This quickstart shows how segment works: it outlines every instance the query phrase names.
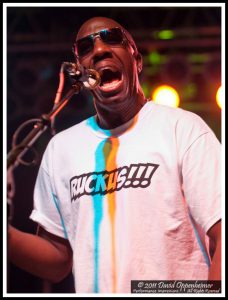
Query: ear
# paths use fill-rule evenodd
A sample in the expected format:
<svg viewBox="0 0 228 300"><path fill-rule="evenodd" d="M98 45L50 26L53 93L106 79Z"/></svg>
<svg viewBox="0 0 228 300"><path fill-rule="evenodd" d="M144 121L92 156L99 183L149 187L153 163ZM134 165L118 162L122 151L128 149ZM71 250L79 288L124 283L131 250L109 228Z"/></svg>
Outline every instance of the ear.
<svg viewBox="0 0 228 300"><path fill-rule="evenodd" d="M142 70L143 65L143 61L142 56L139 52L136 54L135 55L136 62L137 64L137 68L138 74L140 74Z"/></svg>

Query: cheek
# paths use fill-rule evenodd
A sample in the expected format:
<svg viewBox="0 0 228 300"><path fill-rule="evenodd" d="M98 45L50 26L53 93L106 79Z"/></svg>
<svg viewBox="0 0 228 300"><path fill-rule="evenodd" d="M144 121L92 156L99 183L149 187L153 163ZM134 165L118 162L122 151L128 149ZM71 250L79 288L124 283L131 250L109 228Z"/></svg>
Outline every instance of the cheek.
<svg viewBox="0 0 228 300"><path fill-rule="evenodd" d="M89 68L90 64L89 66L89 60L90 62L89 57L84 57L86 58L80 59L78 60L79 64L86 68Z"/></svg>
<svg viewBox="0 0 228 300"><path fill-rule="evenodd" d="M133 77L137 74L137 65L135 60L133 56L131 56L129 63L129 67Z"/></svg>
<svg viewBox="0 0 228 300"><path fill-rule="evenodd" d="M133 61L132 61L129 67L129 69L130 79L131 77L133 81L135 81L138 74L137 71L137 67L135 62Z"/></svg>
<svg viewBox="0 0 228 300"><path fill-rule="evenodd" d="M132 58L127 57L123 57L123 63L125 71L125 73L126 71L129 77L133 77L136 70L135 68L135 64Z"/></svg>

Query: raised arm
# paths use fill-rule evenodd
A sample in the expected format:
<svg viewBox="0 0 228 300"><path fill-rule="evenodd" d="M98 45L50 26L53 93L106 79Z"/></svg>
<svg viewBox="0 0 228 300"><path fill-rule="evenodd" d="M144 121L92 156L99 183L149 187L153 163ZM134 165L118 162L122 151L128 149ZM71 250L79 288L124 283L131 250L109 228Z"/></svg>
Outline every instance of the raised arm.
<svg viewBox="0 0 228 300"><path fill-rule="evenodd" d="M72 251L68 240L61 238L50 233L46 231L40 227L38 231L38 235L31 234L20 231L9 225L8 234L8 256L11 262L15 264L18 267L34 275L50 281L54 283L59 282L68 275L72 267Z"/></svg>

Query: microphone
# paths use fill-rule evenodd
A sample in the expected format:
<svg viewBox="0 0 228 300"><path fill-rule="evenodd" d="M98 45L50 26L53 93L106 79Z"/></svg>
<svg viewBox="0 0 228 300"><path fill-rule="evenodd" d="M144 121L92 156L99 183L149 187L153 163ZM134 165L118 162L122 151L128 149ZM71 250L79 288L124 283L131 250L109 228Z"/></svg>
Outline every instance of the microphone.
<svg viewBox="0 0 228 300"><path fill-rule="evenodd" d="M98 85L99 85L101 80L100 77L99 73L95 70L93 69L87 69L83 67L83 66L76 63L68 62L63 62L62 64L61 71L66 71L71 78L76 81L81 81L85 87L89 89L93 89Z"/></svg>

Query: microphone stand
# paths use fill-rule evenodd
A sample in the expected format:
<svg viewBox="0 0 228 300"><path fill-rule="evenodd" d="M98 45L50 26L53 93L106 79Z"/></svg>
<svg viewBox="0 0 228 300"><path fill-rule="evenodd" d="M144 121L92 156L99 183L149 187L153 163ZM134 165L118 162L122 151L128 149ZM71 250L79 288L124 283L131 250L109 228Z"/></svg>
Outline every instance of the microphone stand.
<svg viewBox="0 0 228 300"><path fill-rule="evenodd" d="M25 125L32 122L37 121L33 128L23 140L17 145L13 146L12 150L8 153L7 158L7 226L9 226L13 219L13 212L14 208L13 203L13 198L15 194L15 186L13 172L14 168L21 163L20 158L30 149L41 134L46 131L47 128L50 127L55 117L63 108L69 101L74 94L78 94L84 85L79 81L73 84L72 87L67 93L59 102L55 104L51 111L47 114L43 114L40 118L36 119L30 120L24 123ZM9 263L7 260L7 287L9 282Z"/></svg>
<svg viewBox="0 0 228 300"><path fill-rule="evenodd" d="M42 133L46 131L46 129L50 126L51 122L55 117L63 108L69 101L74 94L78 94L81 90L83 86L81 82L76 82L68 92L53 108L48 114L43 114L38 120L29 134L17 145L11 150L7 156L7 169L9 169L16 161L17 163L18 158L25 154L31 147Z"/></svg>
<svg viewBox="0 0 228 300"><path fill-rule="evenodd" d="M41 134L49 127L51 128L51 132L53 135L55 134L54 123L56 115L58 114L69 101L74 94L78 94L82 89L84 87L90 89L94 89L100 82L100 78L99 73L92 69L85 70L81 70L79 66L75 63L63 62L59 73L60 77L59 86L56 95L53 108L48 114L43 114L40 118L34 119L29 120L23 123L15 132L13 138L13 142L11 151L7 154L7 204L8 212L7 210L8 224L12 219L12 200L14 196L15 192L15 186L14 182L13 173L14 168L20 164L30 165L35 162L27 163L21 159L26 153L30 149ZM17 145L15 141L19 131L23 128L28 124L36 122L33 128L23 140ZM73 79L73 83L71 88L63 98L61 98L62 92L64 85L64 68Z"/></svg>

